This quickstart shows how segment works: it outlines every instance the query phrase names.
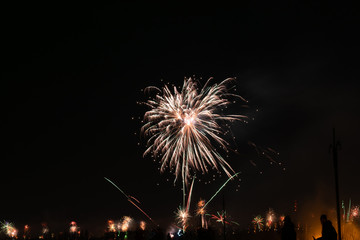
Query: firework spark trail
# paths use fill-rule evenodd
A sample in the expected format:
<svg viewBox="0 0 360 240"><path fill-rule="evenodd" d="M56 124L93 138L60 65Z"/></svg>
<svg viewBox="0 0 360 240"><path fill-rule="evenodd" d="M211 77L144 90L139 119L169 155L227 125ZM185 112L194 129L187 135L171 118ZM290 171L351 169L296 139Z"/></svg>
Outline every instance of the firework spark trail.
<svg viewBox="0 0 360 240"><path fill-rule="evenodd" d="M178 220L182 225L183 226L182 229L184 231L186 230L187 226L186 227L187 220L190 216L189 214L191 199L193 188L193 186L195 181L195 177L194 175L193 179L189 192L188 198L185 206L185 202L183 202L183 207L179 207L176 213L176 217Z"/></svg>
<svg viewBox="0 0 360 240"><path fill-rule="evenodd" d="M187 181L190 176L190 171L194 171L208 172L209 167L219 170L219 165L230 178L233 169L231 167L214 147L212 143L217 143L222 149L226 150L229 144L221 137L224 131L218 122L244 121L247 117L242 115L228 115L220 114L221 110L231 103L227 98L230 97L237 97L243 101L246 101L238 95L229 93L226 85L234 79L230 78L226 79L220 83L208 86L211 78L207 81L203 88L199 89L196 82L191 78L185 78L184 83L180 92L174 87L173 93L166 84L162 89L154 87L148 87L144 91L156 89L159 92L154 99L150 99L144 104L151 108L144 115L145 124L141 130L144 135L149 137L144 155L152 153L155 158L161 156L161 172L163 172L167 166L175 171L175 182L181 174L183 183L187 185Z"/></svg>
<svg viewBox="0 0 360 240"><path fill-rule="evenodd" d="M346 221L349 222L350 221L350 217L351 203L351 197L349 200L349 206L348 210L347 217Z"/></svg>
<svg viewBox="0 0 360 240"><path fill-rule="evenodd" d="M131 203L138 209L147 217L152 221L154 220L143 210L132 201L129 199L127 200Z"/></svg>
<svg viewBox="0 0 360 240"><path fill-rule="evenodd" d="M124 193L118 186L109 179L105 177L103 178L109 182L121 192L125 197L129 198L129 196Z"/></svg>
<svg viewBox="0 0 360 240"><path fill-rule="evenodd" d="M125 194L125 192L124 192L114 183L109 179L105 177L103 178L106 180L119 190L127 199L131 204L132 204L139 210L147 217L153 222L154 222L152 218L143 210L136 204L131 200L131 198L135 199L138 203L139 201L129 195Z"/></svg>
<svg viewBox="0 0 360 240"><path fill-rule="evenodd" d="M190 207L191 199L193 188L194 183L195 179L195 175L193 178L193 179L189 192L188 200L187 203L186 207L186 211L189 212Z"/></svg>
<svg viewBox="0 0 360 240"><path fill-rule="evenodd" d="M280 154L273 149L268 147L264 148L261 147L256 145L254 142L248 141L248 145L252 146L255 150L256 151L258 156L260 157L261 156L267 158L270 162L272 165L273 163L281 165L281 163L276 161L275 161L273 156L277 156ZM256 164L252 162L251 162L255 167L256 165Z"/></svg>
<svg viewBox="0 0 360 240"><path fill-rule="evenodd" d="M138 203L141 204L139 200L138 200L134 197L130 195L128 197L133 199L134 200Z"/></svg>
<svg viewBox="0 0 360 240"><path fill-rule="evenodd" d="M227 179L227 180L216 192L210 199L211 200L207 201L203 208L204 208L211 202L213 198L215 198L216 195L225 187L227 183L239 174L241 173L239 172L238 172L233 175L228 178L230 179Z"/></svg>

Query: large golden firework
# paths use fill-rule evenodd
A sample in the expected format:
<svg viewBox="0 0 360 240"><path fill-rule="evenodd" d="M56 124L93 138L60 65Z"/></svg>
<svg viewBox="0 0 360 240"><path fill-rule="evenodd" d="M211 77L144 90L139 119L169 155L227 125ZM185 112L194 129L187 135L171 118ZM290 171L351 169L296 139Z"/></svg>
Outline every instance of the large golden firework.
<svg viewBox="0 0 360 240"><path fill-rule="evenodd" d="M144 118L145 123L141 129L145 136L148 137L147 148L143 155L151 154L156 158L161 158L161 173L168 167L175 172L175 181L181 175L182 181L187 183L189 178L197 171L205 173L210 169L214 169L219 170L219 167L230 177L234 171L228 163L221 155L214 145L227 152L229 144L223 137L228 131L224 129L228 122L239 120L244 121L247 117L243 115L234 115L224 114L224 110L231 103L230 98L234 97L246 101L238 95L230 92L228 84L235 79L229 78L224 80L218 84L210 85L210 78L202 88L198 88L198 82L191 78L185 78L183 85L180 91L174 86L173 93L166 84L162 89L154 87L149 87L145 90L155 90L158 94L144 103L151 109L145 113Z"/></svg>

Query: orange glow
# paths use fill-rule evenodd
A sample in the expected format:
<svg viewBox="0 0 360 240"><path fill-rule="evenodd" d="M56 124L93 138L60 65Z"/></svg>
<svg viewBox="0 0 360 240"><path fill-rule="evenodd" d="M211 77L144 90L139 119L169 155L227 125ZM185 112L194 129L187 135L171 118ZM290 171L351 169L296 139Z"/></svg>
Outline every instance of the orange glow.
<svg viewBox="0 0 360 240"><path fill-rule="evenodd" d="M144 231L146 227L146 224L143 220L142 222L141 220L140 225L141 230L143 230Z"/></svg>

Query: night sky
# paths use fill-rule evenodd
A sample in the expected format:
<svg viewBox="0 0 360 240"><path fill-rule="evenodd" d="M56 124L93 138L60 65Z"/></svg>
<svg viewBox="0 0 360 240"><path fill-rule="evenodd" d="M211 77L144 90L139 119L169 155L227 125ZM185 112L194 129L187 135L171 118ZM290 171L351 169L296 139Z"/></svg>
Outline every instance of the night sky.
<svg viewBox="0 0 360 240"><path fill-rule="evenodd" d="M359 177L360 120L358 10L353 6L316 2L306 4L289 1L285 3L243 1L236 6L221 6L163 5L118 3L113 5L19 4L2 6L1 23L2 46L1 109L1 193L0 220L12 221L21 230L26 223L38 230L45 221L54 232L67 229L70 221L76 221L80 227L96 234L102 233L108 219L116 220L127 214L138 220L147 220L145 216L127 201L125 197L103 178L108 177L128 194L137 198L146 212L165 228L174 218L174 212L182 201L181 183L173 184L174 176L168 173L160 174L158 163L143 155L146 141L139 137L142 117L147 108L136 103L147 99L141 90L150 85L161 86L166 82L180 86L185 76L201 77L203 83L212 76L217 83L228 77L236 77L237 93L249 100L249 109L244 109L235 104L231 106L233 112L250 114L255 119L246 124L234 123L231 128L236 138L235 144L240 154L227 160L236 171L241 171L240 180L232 181L210 205L209 210L215 212L221 210L223 197L229 214L245 228L255 214L263 214L271 207L278 213L293 214L294 200L298 202L298 214L308 215L316 204L318 210L326 213L335 207L334 174L330 149L333 127L341 144L339 156L340 199L360 204ZM201 198L209 199L227 177L216 173L216 180L208 184L196 182L194 186L193 205ZM282 166L275 166L257 156L247 143L249 140L263 147L270 147L281 153L276 159ZM257 163L256 168L250 161Z"/></svg>

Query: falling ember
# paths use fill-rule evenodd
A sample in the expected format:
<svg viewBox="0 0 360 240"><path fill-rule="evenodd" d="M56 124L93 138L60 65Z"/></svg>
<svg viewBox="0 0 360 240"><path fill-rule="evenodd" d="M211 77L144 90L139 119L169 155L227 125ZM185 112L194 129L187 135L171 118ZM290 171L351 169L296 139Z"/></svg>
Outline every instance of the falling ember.
<svg viewBox="0 0 360 240"><path fill-rule="evenodd" d="M175 86L172 93L167 84L161 89L154 87L149 87L145 90L155 89L159 92L154 99L149 99L145 104L151 109L144 114L145 125L141 128L145 136L149 137L147 142L148 147L144 155L150 154L161 159L161 166L160 170L163 172L165 168L174 169L175 175L175 182L180 174L184 183L191 177L190 171L208 172L209 167L218 170L220 166L226 174L230 177L233 171L231 167L214 147L213 143L219 144L221 149L227 150L228 144L222 137L225 132L222 127L224 122L239 121L245 120L247 116L239 115L224 115L221 111L232 102L227 98L232 97L236 97L244 101L244 99L237 95L228 92L228 88L226 85L235 79L230 78L226 79L220 83L208 86L210 79L208 80L203 88L199 89L195 80L191 78L185 78L182 88L179 92Z"/></svg>

